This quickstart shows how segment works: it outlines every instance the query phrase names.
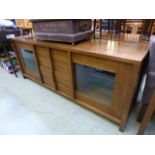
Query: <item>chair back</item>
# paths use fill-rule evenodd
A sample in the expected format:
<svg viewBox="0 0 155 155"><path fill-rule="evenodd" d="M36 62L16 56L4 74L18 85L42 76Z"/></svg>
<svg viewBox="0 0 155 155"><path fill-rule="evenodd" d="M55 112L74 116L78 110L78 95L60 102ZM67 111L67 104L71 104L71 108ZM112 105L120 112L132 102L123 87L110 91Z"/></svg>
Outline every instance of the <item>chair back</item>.
<svg viewBox="0 0 155 155"><path fill-rule="evenodd" d="M155 36L152 36L150 39L150 50L149 63L149 67L148 71L151 72L155 72Z"/></svg>
<svg viewBox="0 0 155 155"><path fill-rule="evenodd" d="M143 93L142 102L144 104L148 104L152 95L152 94L155 89L155 37L150 39L149 58L149 63L148 68L146 81L145 86Z"/></svg>

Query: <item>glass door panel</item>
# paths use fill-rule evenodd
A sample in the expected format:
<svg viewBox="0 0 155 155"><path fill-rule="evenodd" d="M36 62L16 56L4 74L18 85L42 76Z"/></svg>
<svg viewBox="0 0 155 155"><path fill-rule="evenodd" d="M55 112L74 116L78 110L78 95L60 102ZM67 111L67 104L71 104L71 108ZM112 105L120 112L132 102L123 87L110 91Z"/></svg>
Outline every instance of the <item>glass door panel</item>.
<svg viewBox="0 0 155 155"><path fill-rule="evenodd" d="M24 61L26 71L30 72L34 75L38 75L37 76L39 75L38 71L35 57L33 52L29 50L23 49L25 48L20 48L21 54Z"/></svg>
<svg viewBox="0 0 155 155"><path fill-rule="evenodd" d="M76 72L76 80L77 91L91 97L100 102L108 104L110 107L112 103L112 101L113 94L115 79L115 74L110 72L105 71L100 69L87 66L78 64L75 64Z"/></svg>

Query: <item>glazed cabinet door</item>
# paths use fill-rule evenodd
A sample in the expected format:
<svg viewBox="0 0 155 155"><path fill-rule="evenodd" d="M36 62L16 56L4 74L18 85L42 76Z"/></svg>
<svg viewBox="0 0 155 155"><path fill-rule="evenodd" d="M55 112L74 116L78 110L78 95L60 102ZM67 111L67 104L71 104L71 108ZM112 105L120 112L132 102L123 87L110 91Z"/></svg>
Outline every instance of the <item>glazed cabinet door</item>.
<svg viewBox="0 0 155 155"><path fill-rule="evenodd" d="M114 121L118 123L120 123L121 114L125 98L124 98L126 94L124 94L126 85L127 87L127 82L129 74L129 72L124 64L119 64L121 63L111 61L106 59L102 59L89 56L74 54L72 54L72 55L74 70L75 95L76 100L78 100L82 102L88 107L102 114L107 116L109 118L115 119Z"/></svg>
<svg viewBox="0 0 155 155"><path fill-rule="evenodd" d="M36 80L40 80L39 72L38 68L37 61L35 53L33 46L33 45L21 43L20 43L16 44L16 45L18 52L19 59L21 60L21 65L23 73L30 76L31 77L35 78Z"/></svg>

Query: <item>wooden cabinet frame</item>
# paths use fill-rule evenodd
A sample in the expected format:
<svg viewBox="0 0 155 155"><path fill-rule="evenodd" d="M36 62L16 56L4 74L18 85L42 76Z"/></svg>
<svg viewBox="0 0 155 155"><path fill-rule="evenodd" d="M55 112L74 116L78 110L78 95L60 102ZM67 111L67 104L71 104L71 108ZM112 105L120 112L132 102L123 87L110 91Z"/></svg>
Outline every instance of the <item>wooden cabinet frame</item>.
<svg viewBox="0 0 155 155"><path fill-rule="evenodd" d="M38 83L41 79L41 76L38 62L37 57L36 51L33 45L20 43L16 45L14 45L14 46L17 52L15 53L17 53L17 57L20 64L21 69L23 74L23 77L28 76L28 77L32 77L32 79L38 81ZM38 74L40 76L36 77L38 76L32 73L27 70L25 65L24 60L21 53L20 48L26 49L27 50L32 51L33 55L34 53L37 68Z"/></svg>
<svg viewBox="0 0 155 155"><path fill-rule="evenodd" d="M51 89L85 107L99 114L120 125L120 131L123 131L125 127L130 109L133 102L134 97L137 87L141 69L143 61L147 54L147 48L142 60L135 63L135 60L130 61L130 60L114 58L112 57L102 56L94 54L87 52L82 52L77 48L70 45L57 44L53 43L47 43L36 41L24 41L21 39L14 39L13 42L17 55L18 60L20 64L23 76L31 79L46 87ZM86 66L95 67L107 71L111 72L115 74L115 82L113 94L112 105L110 106L105 105L86 95L76 91L76 81L75 64L88 65ZM26 49L30 49L34 52L36 60L39 75L38 79L31 74L25 70L24 62L19 50L21 47ZM52 77L51 78L53 85L50 85L44 81L44 76ZM51 67L49 67L46 64L43 72L42 70L42 65L48 61ZM40 58L44 57L47 53L46 60L42 60L40 63ZM44 53L39 54L39 52L46 52L46 54ZM49 68L50 70L52 71L48 72Z"/></svg>

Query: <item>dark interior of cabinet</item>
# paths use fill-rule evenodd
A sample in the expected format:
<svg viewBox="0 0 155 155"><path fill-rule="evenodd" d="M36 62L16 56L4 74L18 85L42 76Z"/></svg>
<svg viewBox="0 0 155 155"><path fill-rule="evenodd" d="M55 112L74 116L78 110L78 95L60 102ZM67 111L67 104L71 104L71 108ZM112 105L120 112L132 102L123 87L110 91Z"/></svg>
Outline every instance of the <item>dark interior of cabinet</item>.
<svg viewBox="0 0 155 155"><path fill-rule="evenodd" d="M20 51L24 62L25 68L28 72L30 72L35 75L38 75L37 63L36 62L35 56L33 52L33 51L28 50L23 48L20 48Z"/></svg>
<svg viewBox="0 0 155 155"><path fill-rule="evenodd" d="M85 65L75 64L76 87L77 91L93 98L101 103L107 103L110 107L112 103L113 92L114 90L115 78L115 74L110 72L105 71L98 68L86 66Z"/></svg>

